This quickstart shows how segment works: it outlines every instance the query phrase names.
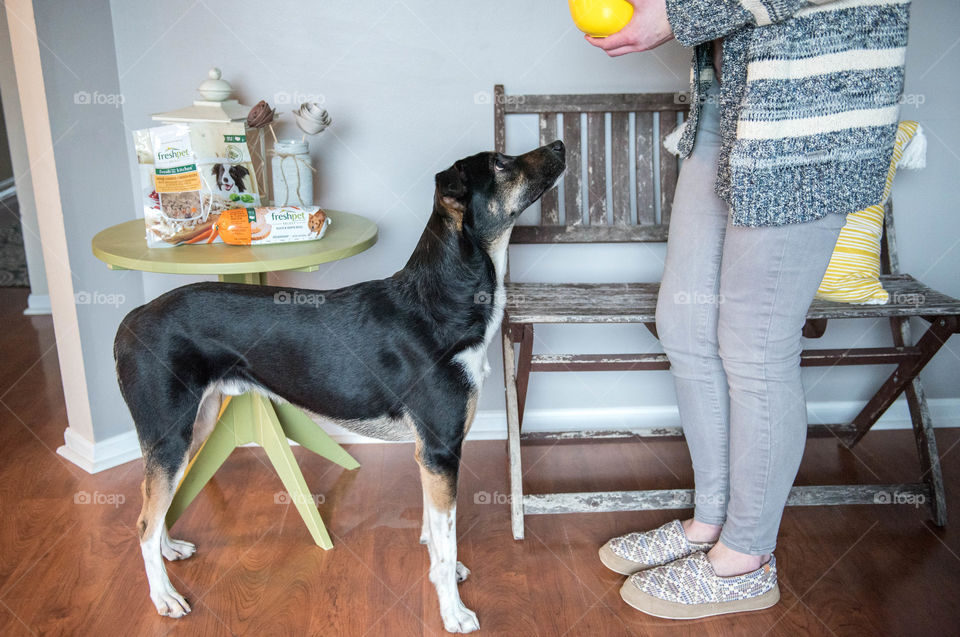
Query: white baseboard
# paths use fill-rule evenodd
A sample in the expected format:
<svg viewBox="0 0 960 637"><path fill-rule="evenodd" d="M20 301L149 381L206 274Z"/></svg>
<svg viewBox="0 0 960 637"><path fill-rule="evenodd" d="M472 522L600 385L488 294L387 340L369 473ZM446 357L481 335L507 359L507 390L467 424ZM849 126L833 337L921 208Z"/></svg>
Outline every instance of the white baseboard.
<svg viewBox="0 0 960 637"><path fill-rule="evenodd" d="M605 409L535 409L525 411L523 429L528 432L543 431L575 431L589 429L615 430L620 429L643 429L681 426L677 406L649 406ZM808 402L808 419L810 423L823 424L849 423L859 412L865 403L857 401ZM504 410L479 411L466 440L506 440L506 418ZM935 427L960 427L960 399L929 399L928 404ZM896 429L910 429L912 425L906 400L900 399L892 405L874 427L873 430ZM331 425L323 425L334 439L342 443L368 443L381 441L359 435Z"/></svg>
<svg viewBox="0 0 960 637"><path fill-rule="evenodd" d="M526 411L524 419L524 431L574 431L588 429L601 429L606 430L678 427L680 423L676 406L657 406L602 409L536 409ZM93 474L141 457L139 444L133 430L96 443L91 443L68 428L65 432L65 445L57 449L58 453ZM808 418L811 423L833 424L850 422L863 406L863 402L851 401L808 403ZM478 412L467 440L506 440L506 420L504 411L489 410ZM960 427L960 399L928 399L928 403L935 428ZM895 402L875 426L874 430L910 429L912 425L906 401L902 399ZM321 423L325 430L338 442L345 444L380 443L384 441L359 435L328 423Z"/></svg>
<svg viewBox="0 0 960 637"><path fill-rule="evenodd" d="M52 314L52 307L49 295L40 295L31 293L28 297L28 305L23 314L27 316L44 315L48 315Z"/></svg>
<svg viewBox="0 0 960 637"><path fill-rule="evenodd" d="M65 444L57 449L57 453L92 474L141 458L141 451L135 431L131 430L104 440L94 443L81 436L68 427L64 433Z"/></svg>

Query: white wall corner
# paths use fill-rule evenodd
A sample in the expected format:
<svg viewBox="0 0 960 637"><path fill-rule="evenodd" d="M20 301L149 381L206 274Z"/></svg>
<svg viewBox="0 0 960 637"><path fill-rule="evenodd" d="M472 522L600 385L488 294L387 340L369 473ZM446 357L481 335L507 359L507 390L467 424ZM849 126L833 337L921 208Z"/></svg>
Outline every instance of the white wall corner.
<svg viewBox="0 0 960 637"><path fill-rule="evenodd" d="M28 297L28 305L23 314L27 316L48 315L52 315L52 308L49 294L36 294L30 293Z"/></svg>
<svg viewBox="0 0 960 637"><path fill-rule="evenodd" d="M69 427L64 432L65 444L57 449L57 453L91 474L109 469L141 457L141 451L135 430L131 430L115 436L96 442L92 442Z"/></svg>

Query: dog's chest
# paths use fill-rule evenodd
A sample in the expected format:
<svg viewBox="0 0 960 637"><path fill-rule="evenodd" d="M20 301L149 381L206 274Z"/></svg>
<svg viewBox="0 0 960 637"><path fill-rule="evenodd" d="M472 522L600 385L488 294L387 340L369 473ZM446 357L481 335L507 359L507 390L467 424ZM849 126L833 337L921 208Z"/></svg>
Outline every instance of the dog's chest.
<svg viewBox="0 0 960 637"><path fill-rule="evenodd" d="M479 388L483 381L490 374L490 367L487 355L487 349L502 321L506 302L506 291L504 280L510 232L508 231L492 244L489 253L494 265L496 282L492 298L477 297L476 302L486 302L491 304L491 310L487 318L483 342L458 353L454 359L462 368L473 386Z"/></svg>

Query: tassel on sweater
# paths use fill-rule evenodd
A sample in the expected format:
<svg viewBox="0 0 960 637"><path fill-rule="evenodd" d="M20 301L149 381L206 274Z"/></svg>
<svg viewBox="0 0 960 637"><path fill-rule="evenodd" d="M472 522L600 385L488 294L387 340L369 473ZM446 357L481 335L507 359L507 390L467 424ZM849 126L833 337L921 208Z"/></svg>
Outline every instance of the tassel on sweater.
<svg viewBox="0 0 960 637"><path fill-rule="evenodd" d="M916 170L924 168L926 163L927 140L922 128L918 123L916 132L910 141L904 149L900 160L898 163L898 168L910 170Z"/></svg>

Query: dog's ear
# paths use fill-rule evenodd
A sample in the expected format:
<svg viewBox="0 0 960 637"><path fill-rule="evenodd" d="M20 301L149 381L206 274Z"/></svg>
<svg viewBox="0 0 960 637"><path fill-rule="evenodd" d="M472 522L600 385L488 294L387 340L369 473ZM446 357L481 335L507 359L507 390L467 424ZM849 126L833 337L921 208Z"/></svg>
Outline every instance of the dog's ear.
<svg viewBox="0 0 960 637"><path fill-rule="evenodd" d="M249 170L245 167L240 165L236 165L231 168L231 172L235 179L242 179L249 175Z"/></svg>
<svg viewBox="0 0 960 637"><path fill-rule="evenodd" d="M219 179L221 175L222 169L222 164L213 164L211 171L211 174Z"/></svg>
<svg viewBox="0 0 960 637"><path fill-rule="evenodd" d="M436 192L440 198L448 197L460 200L466 194L467 190L459 163L455 163L451 168L439 173L435 176Z"/></svg>

